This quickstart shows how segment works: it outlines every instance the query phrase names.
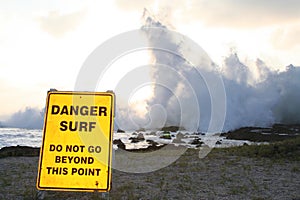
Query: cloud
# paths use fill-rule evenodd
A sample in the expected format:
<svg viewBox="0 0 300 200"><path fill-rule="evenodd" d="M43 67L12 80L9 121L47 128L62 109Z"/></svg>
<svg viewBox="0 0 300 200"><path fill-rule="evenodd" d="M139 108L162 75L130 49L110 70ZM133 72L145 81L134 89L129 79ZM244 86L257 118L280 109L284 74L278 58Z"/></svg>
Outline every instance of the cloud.
<svg viewBox="0 0 300 200"><path fill-rule="evenodd" d="M299 1L292 0L286 1L279 0L269 1L248 0L242 1L228 0L226 1L210 1L204 6L203 1L197 2L199 1L193 1L194 3L192 13L192 15L197 16L200 18L204 18L205 23L209 25L216 26L214 25L222 26L226 26L242 28L273 25L274 24L290 22L299 19L300 15L300 5Z"/></svg>
<svg viewBox="0 0 300 200"><path fill-rule="evenodd" d="M85 16L86 14L86 10L81 10L79 11L67 14L62 14L58 11L54 11L48 12L47 16L40 17L39 16L38 21L40 24L41 29L53 36L58 38L63 36L67 33L76 29L79 25L82 20Z"/></svg>
<svg viewBox="0 0 300 200"><path fill-rule="evenodd" d="M299 20L300 16L300 1L296 0L267 0L263 1L259 0L245 0L241 1L231 0L207 0L175 1L161 1L150 4L148 0L141 1L137 4L133 3L129 4L124 0L117 0L116 3L125 10L130 8L130 10L134 9L142 9L140 5L145 5L145 7L158 7L158 10L166 11L162 8L170 8L174 14L171 16L175 17L183 22L199 21L208 26L246 28L265 26L281 23L293 22Z"/></svg>
<svg viewBox="0 0 300 200"><path fill-rule="evenodd" d="M150 0L136 0L130 1L130 3L126 0L115 0L117 6L122 9L125 10L130 10L128 11L137 10L141 10L142 12L143 8L148 7L154 4L154 1Z"/></svg>
<svg viewBox="0 0 300 200"><path fill-rule="evenodd" d="M286 50L293 49L299 47L300 47L300 36L299 38L300 32L300 24L295 24L295 25L282 28L279 28L272 34L271 41L274 47L279 49Z"/></svg>

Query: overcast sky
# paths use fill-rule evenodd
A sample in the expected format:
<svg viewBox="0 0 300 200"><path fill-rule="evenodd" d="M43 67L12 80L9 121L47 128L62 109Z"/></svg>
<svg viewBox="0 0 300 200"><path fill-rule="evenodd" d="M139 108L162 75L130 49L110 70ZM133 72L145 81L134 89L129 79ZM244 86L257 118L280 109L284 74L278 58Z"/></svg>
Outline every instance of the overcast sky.
<svg viewBox="0 0 300 200"><path fill-rule="evenodd" d="M237 52L241 60L251 65L258 57L273 69L284 69L287 65L292 64L300 66L300 0L245 0L241 1L231 0L201 0L179 1L152 1L144 0L134 1L118 0L114 1L44 0L28 0L24 1L12 0L0 0L0 91L1 95L0 120L27 106L42 108L45 103L46 93L49 88L56 88L60 90L73 90L76 77L82 64L90 53L100 44L110 38L123 32L139 28L142 24L141 18L145 7L171 28L191 38L201 46L218 65L222 65L222 61L229 53L232 48Z"/></svg>

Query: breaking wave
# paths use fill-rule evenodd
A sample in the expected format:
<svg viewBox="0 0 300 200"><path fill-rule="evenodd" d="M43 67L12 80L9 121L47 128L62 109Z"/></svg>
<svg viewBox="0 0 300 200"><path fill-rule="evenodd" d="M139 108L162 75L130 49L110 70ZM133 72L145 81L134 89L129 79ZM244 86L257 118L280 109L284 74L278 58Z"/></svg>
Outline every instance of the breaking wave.
<svg viewBox="0 0 300 200"><path fill-rule="evenodd" d="M6 127L18 128L35 129L42 129L43 125L44 114L44 110L45 109L41 110L37 108L27 107L23 110L21 110L11 115L7 121L2 122L2 125Z"/></svg>
<svg viewBox="0 0 300 200"><path fill-rule="evenodd" d="M145 16L145 24L141 29L148 39L150 48L158 45L164 49L168 50L168 52L156 49L152 49L151 55L152 57L151 78L154 83L151 98L146 100L146 107L149 111L143 116L137 116L132 109L118 107L121 113L117 114L117 123L120 127L125 129L152 128L160 128L163 126L180 126L187 130L195 130L195 126L197 131L207 132L212 120L220 120L217 115L212 116L213 101L223 102L225 106L224 110L221 109L216 112L225 112L226 114L222 131L227 131L247 126L253 126L268 127L275 123L295 124L300 122L300 67L296 67L292 65L288 66L284 71L274 71L259 59L250 67L243 63L239 58L237 52L232 52L224 60L222 66L217 66L214 62L210 60L204 51L193 52L196 48L185 37L181 37L169 31L167 27L151 16ZM208 82L203 77L203 73L214 78L218 76L221 77L224 87L226 98L212 99L217 97L212 97L212 92L209 87L214 81ZM161 29L158 35L157 31L153 31L152 27ZM199 112L199 121L195 120ZM194 62L190 62L189 58L192 58ZM159 105L159 109L152 110Z"/></svg>
<svg viewBox="0 0 300 200"><path fill-rule="evenodd" d="M188 41L183 37L179 37L168 32L168 28L150 16L146 16L144 25L140 30L147 38L150 46L154 46L158 44L166 49L171 49L171 53L160 50L151 50L151 56L153 62L151 66L151 77L153 85L151 97L143 102L147 112L142 116L137 114L135 108L117 105L116 118L116 127L126 130L144 128L152 129L167 126L179 126L189 130L208 131L212 119L222 121L222 115L218 116L218 112L225 112L222 131L227 131L246 126L259 126L263 127L270 126L275 123L295 124L300 122L300 68L292 65L288 66L284 71L274 71L261 60L257 59L253 66L248 66L240 60L237 53L233 52L224 59L224 63L220 66L215 65L203 50L195 53L193 44ZM24 128L42 128L43 122L43 111L29 107L14 114L6 121L1 123L5 126ZM214 77L221 77L225 93L225 98L216 99L212 99L212 92L210 89L207 80L203 78L199 70L209 76L212 80L209 84L213 84ZM214 108L217 114L212 113L213 101L224 103L225 109ZM154 34L150 27L160 28L161 35ZM189 58L193 58L194 62L190 62ZM216 93L214 98L219 97Z"/></svg>

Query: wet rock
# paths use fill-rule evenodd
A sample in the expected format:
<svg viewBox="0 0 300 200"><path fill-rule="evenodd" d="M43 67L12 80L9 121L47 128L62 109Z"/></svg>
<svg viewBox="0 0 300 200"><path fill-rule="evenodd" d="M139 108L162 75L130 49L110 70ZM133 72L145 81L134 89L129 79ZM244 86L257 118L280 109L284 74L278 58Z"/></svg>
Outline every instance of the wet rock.
<svg viewBox="0 0 300 200"><path fill-rule="evenodd" d="M196 145L196 147L200 147L203 143L201 140L200 142L201 138L196 138L191 142L189 143L192 145Z"/></svg>
<svg viewBox="0 0 300 200"><path fill-rule="evenodd" d="M131 140L131 143L137 143L145 140L144 135L141 133L140 133L136 136L138 137L130 137L129 140Z"/></svg>
<svg viewBox="0 0 300 200"><path fill-rule="evenodd" d="M121 139L116 139L118 140L114 140L113 143L114 144L116 144L118 148L125 150L126 149L126 145L123 143Z"/></svg>
<svg viewBox="0 0 300 200"><path fill-rule="evenodd" d="M20 146L19 145L17 146L4 147L0 149L0 158L14 156L25 156L30 157L35 156L39 156L40 150L41 149L36 147Z"/></svg>
<svg viewBox="0 0 300 200"><path fill-rule="evenodd" d="M222 144L220 140L219 140L215 143L217 145L221 145Z"/></svg>
<svg viewBox="0 0 300 200"><path fill-rule="evenodd" d="M137 139L141 141L144 141L145 139L143 134L141 133L140 133L137 135Z"/></svg>
<svg viewBox="0 0 300 200"><path fill-rule="evenodd" d="M298 127L300 127L300 125L292 125L274 124L271 128L251 127L246 127L240 128L236 130L221 134L221 136L226 136L226 139L243 140L248 140L254 142L271 142L280 141L297 137L298 133Z"/></svg>
<svg viewBox="0 0 300 200"><path fill-rule="evenodd" d="M117 133L125 133L125 131L121 129L119 129L118 128Z"/></svg>
<svg viewBox="0 0 300 200"><path fill-rule="evenodd" d="M165 132L164 131L160 137L162 139L172 139L170 132L166 131Z"/></svg>
<svg viewBox="0 0 300 200"><path fill-rule="evenodd" d="M162 131L171 132L177 132L179 130L184 130L184 128L176 126L167 126L169 127L164 127L161 129Z"/></svg>
<svg viewBox="0 0 300 200"><path fill-rule="evenodd" d="M133 149L128 149L125 151L136 152L148 152L155 151L164 147L165 146L167 145L165 144L160 144L152 140L146 140L147 143L149 143L149 146L145 148Z"/></svg>
<svg viewBox="0 0 300 200"><path fill-rule="evenodd" d="M129 140L131 140L131 143L136 143L141 142L135 137L130 137Z"/></svg>
<svg viewBox="0 0 300 200"><path fill-rule="evenodd" d="M147 144L148 142L150 146L158 146L160 144L152 140L146 140Z"/></svg>

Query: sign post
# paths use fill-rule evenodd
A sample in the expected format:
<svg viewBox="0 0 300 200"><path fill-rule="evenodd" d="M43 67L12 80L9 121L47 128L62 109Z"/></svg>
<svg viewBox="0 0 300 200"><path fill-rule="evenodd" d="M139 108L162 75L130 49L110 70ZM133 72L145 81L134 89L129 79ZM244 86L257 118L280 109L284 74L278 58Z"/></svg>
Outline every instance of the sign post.
<svg viewBox="0 0 300 200"><path fill-rule="evenodd" d="M104 93L98 92L64 92L52 91L48 92L43 135L43 141L40 154L37 182L37 188L44 190L86 191L92 191L106 192L110 190L111 182L112 139L114 110L114 94L109 92Z"/></svg>

